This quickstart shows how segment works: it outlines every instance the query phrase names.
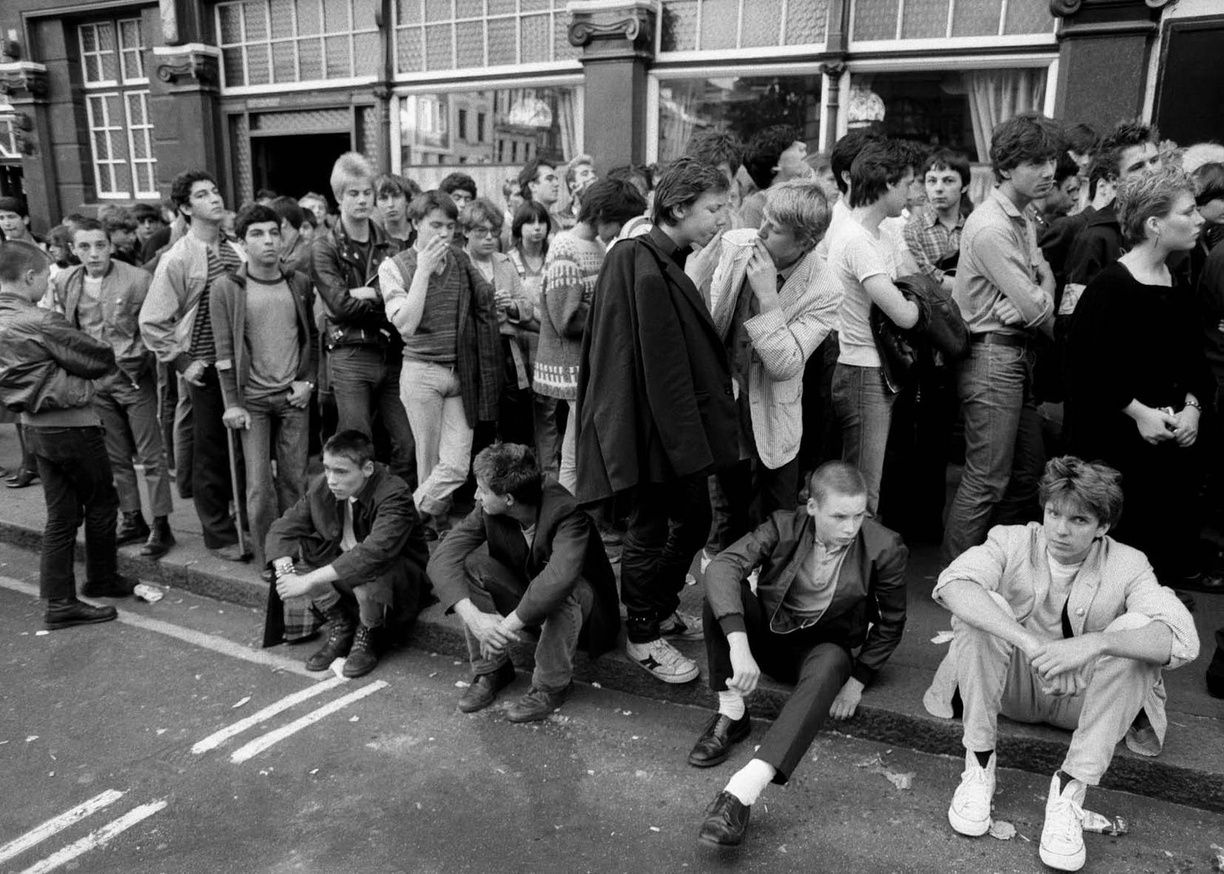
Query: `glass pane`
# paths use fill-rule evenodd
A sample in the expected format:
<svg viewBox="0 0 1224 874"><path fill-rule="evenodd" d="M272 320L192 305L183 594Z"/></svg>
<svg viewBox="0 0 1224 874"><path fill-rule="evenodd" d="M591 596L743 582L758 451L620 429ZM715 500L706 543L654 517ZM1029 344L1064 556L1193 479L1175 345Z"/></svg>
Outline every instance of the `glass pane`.
<svg viewBox="0 0 1224 874"><path fill-rule="evenodd" d="M422 19L422 4L425 0L395 0L395 4L397 9L397 23L401 25L419 23Z"/></svg>
<svg viewBox="0 0 1224 874"><path fill-rule="evenodd" d="M424 62L420 31L416 27L396 31L397 68L401 72L418 72L424 70Z"/></svg>
<svg viewBox="0 0 1224 874"><path fill-rule="evenodd" d="M454 16L453 0L426 0L425 5L425 18L426 22L447 21L452 20Z"/></svg>
<svg viewBox="0 0 1224 874"><path fill-rule="evenodd" d="M1006 34L1028 34L1049 33L1053 31L1054 21L1049 8L1049 4L1035 0L1009 0L1005 30Z"/></svg>
<svg viewBox="0 0 1224 874"><path fill-rule="evenodd" d="M293 12L294 4L293 0L269 0L270 4L271 34L273 38L290 37L294 35L293 26Z"/></svg>
<svg viewBox="0 0 1224 874"><path fill-rule="evenodd" d="M696 41L698 10L698 0L672 0L663 7L661 45L662 51L690 51L696 49Z"/></svg>
<svg viewBox="0 0 1224 874"><path fill-rule="evenodd" d="M425 30L426 70L454 69L452 33L452 24L441 25L427 26Z"/></svg>
<svg viewBox="0 0 1224 874"><path fill-rule="evenodd" d="M98 42L96 30L92 25L82 25L79 30L81 39L81 47L83 53L89 53L96 52L98 48Z"/></svg>
<svg viewBox="0 0 1224 874"><path fill-rule="evenodd" d="M324 32L329 34L338 33L347 33L349 29L349 5L347 0L322 0L324 13Z"/></svg>
<svg viewBox="0 0 1224 874"><path fill-rule="evenodd" d="M99 162L109 160L109 152L107 134L103 131L95 131L93 135L95 161Z"/></svg>
<svg viewBox="0 0 1224 874"><path fill-rule="evenodd" d="M222 54L225 80L227 87L240 87L246 85L243 63L242 49L223 49Z"/></svg>
<svg viewBox="0 0 1224 874"><path fill-rule="evenodd" d="M98 50L106 52L113 52L117 49L114 27L111 22L107 22L96 25L99 43Z"/></svg>
<svg viewBox="0 0 1224 874"><path fill-rule="evenodd" d="M138 183L137 190L142 193L155 192L153 164L141 162L136 164L137 178Z"/></svg>
<svg viewBox="0 0 1224 874"><path fill-rule="evenodd" d="M267 46L257 44L249 46L247 50L248 66L248 85L255 85L270 84L269 60Z"/></svg>
<svg viewBox="0 0 1224 874"><path fill-rule="evenodd" d="M949 0L906 0L903 16L902 29L902 37L906 39L944 37L947 31L947 19L949 7Z"/></svg>
<svg viewBox="0 0 1224 874"><path fill-rule="evenodd" d="M320 34L321 25L319 0L297 0L297 35L303 36Z"/></svg>
<svg viewBox="0 0 1224 874"><path fill-rule="evenodd" d="M356 75L377 75L380 69L381 57L378 33L361 33L356 35L354 39L355 45Z"/></svg>
<svg viewBox="0 0 1224 874"><path fill-rule="evenodd" d="M785 36L785 44L790 45L806 45L823 43L825 39L827 4L826 0L813 0L813 2L789 3Z"/></svg>
<svg viewBox="0 0 1224 874"><path fill-rule="evenodd" d="M119 94L107 96L109 125L114 129L109 132L108 137L112 158L127 161L129 153L126 133L124 129L124 109Z"/></svg>
<svg viewBox="0 0 1224 874"><path fill-rule="evenodd" d="M102 71L101 60L98 55L85 55L83 58L83 73L84 81L88 83L100 81L102 78Z"/></svg>
<svg viewBox="0 0 1224 874"><path fill-rule="evenodd" d="M324 79L321 43L316 39L307 39L298 41L298 51L300 71L301 81L314 81Z"/></svg>
<svg viewBox="0 0 1224 874"><path fill-rule="evenodd" d="M777 45L781 30L782 0L741 0L743 4L743 13L740 46L745 47Z"/></svg>
<svg viewBox="0 0 1224 874"><path fill-rule="evenodd" d="M352 68L349 39L346 35L339 37L329 37L325 38L326 78L347 78L352 76Z"/></svg>
<svg viewBox="0 0 1224 874"><path fill-rule="evenodd" d="M272 43L273 79L278 83L293 82L297 80L297 73L295 65L295 58L296 54L294 41L285 41Z"/></svg>
<svg viewBox="0 0 1224 874"><path fill-rule="evenodd" d="M484 0L457 0L456 5L456 13L458 18L479 18L485 15Z"/></svg>
<svg viewBox="0 0 1224 874"><path fill-rule="evenodd" d="M143 92L129 92L125 97L127 112L127 118L129 126L140 127L146 125L144 110Z"/></svg>
<svg viewBox="0 0 1224 874"><path fill-rule="evenodd" d="M115 164L110 167L114 178L114 186L113 193L126 193L131 191L129 167L126 162L119 164Z"/></svg>
<svg viewBox="0 0 1224 874"><path fill-rule="evenodd" d="M372 31L376 29L376 9L380 4L375 0L355 0L353 7L353 31Z"/></svg>
<svg viewBox="0 0 1224 874"><path fill-rule="evenodd" d="M973 160L975 148L968 100L960 73L952 70L936 71L915 71L900 73L880 73L868 76L852 76L852 85L868 88L882 100L884 107L883 131L887 136L909 139L935 147L944 146L967 152ZM853 120L854 107L849 110Z"/></svg>
<svg viewBox="0 0 1224 874"><path fill-rule="evenodd" d="M703 0L701 16L700 50L735 48L737 27L738 5L737 0Z"/></svg>
<svg viewBox="0 0 1224 874"><path fill-rule="evenodd" d="M895 39L898 8L898 0L858 0L855 7L855 15L852 32L854 41ZM958 7L958 16L961 11ZM961 6L974 4L962 4Z"/></svg>
<svg viewBox="0 0 1224 874"><path fill-rule="evenodd" d="M120 32L120 45L121 49L140 49L144 47L140 26L140 21L136 19L127 19L119 22Z"/></svg>
<svg viewBox="0 0 1224 874"><path fill-rule="evenodd" d="M248 2L244 7L245 35L247 42L264 41L268 36L266 7L261 3Z"/></svg>
<svg viewBox="0 0 1224 874"><path fill-rule="evenodd" d="M972 3L959 2L956 7L953 23L953 36L993 36L998 34L1002 0L976 0Z"/></svg>
<svg viewBox="0 0 1224 874"><path fill-rule="evenodd" d="M549 16L535 15L521 18L521 37L522 51L520 63L543 63L551 60L550 47L551 37Z"/></svg>
<svg viewBox="0 0 1224 874"><path fill-rule="evenodd" d="M517 64L517 37L515 20L510 18L488 20L488 66L498 66Z"/></svg>
<svg viewBox="0 0 1224 874"><path fill-rule="evenodd" d="M513 14L517 12L516 4L516 0L488 0L488 11L489 15L507 14Z"/></svg>
<svg viewBox="0 0 1224 874"><path fill-rule="evenodd" d="M550 8L550 4L549 0L520 0L520 10L525 13L529 12L546 10Z"/></svg>
<svg viewBox="0 0 1224 874"><path fill-rule="evenodd" d="M219 19L220 41L222 45L228 45L238 43L241 37L241 25L240 21L241 7L236 4L223 4L218 7Z"/></svg>
<svg viewBox="0 0 1224 874"><path fill-rule="evenodd" d="M456 25L456 42L457 54L456 63L458 68L473 67L482 67L484 63L484 21L462 22Z"/></svg>
<svg viewBox="0 0 1224 874"><path fill-rule="evenodd" d="M99 49L102 53L101 58L101 79L107 81L116 81L118 77L118 69L115 33L113 26L109 23L97 25L99 41Z"/></svg>
<svg viewBox="0 0 1224 874"><path fill-rule="evenodd" d="M553 60L561 61L579 58L580 50L569 43L568 36L568 30L569 16L565 14L554 14L553 19L554 38L553 36L554 56Z"/></svg>

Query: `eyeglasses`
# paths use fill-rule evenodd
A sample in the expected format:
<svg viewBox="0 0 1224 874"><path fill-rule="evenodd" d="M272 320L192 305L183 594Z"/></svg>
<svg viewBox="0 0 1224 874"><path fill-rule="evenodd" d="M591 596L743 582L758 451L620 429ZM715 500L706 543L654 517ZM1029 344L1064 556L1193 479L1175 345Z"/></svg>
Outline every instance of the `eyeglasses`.
<svg viewBox="0 0 1224 874"><path fill-rule="evenodd" d="M493 236L494 232L490 227L485 226L483 227L475 227L467 230L467 234L470 238L479 239L483 239L487 237Z"/></svg>

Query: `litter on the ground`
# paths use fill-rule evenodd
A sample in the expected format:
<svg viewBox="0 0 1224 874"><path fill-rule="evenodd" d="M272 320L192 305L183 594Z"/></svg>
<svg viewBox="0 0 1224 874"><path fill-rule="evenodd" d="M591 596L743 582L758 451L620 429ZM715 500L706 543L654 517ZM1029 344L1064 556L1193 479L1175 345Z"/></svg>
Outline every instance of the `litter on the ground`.
<svg viewBox="0 0 1224 874"><path fill-rule="evenodd" d="M241 707L248 703L251 699L251 696L245 696L232 705L230 709L236 709Z"/></svg>
<svg viewBox="0 0 1224 874"><path fill-rule="evenodd" d="M1210 845L1214 855L1212 871L1216 872L1224 872L1224 848L1214 843Z"/></svg>
<svg viewBox="0 0 1224 874"><path fill-rule="evenodd" d="M144 583L140 583L134 587L133 593L137 598L151 604L159 601L165 597L165 592L159 587Z"/></svg>
<svg viewBox="0 0 1224 874"><path fill-rule="evenodd" d="M456 681L455 686L457 688L467 688L471 685L469 682L460 680L462 681Z"/></svg>
<svg viewBox="0 0 1224 874"><path fill-rule="evenodd" d="M915 772L898 772L887 767L883 761L881 755L877 753L868 758L856 763L856 767L868 770L869 772L882 775L898 789L903 791L912 789Z"/></svg>
<svg viewBox="0 0 1224 874"><path fill-rule="evenodd" d="M1128 834L1128 821L1122 816L1110 818L1090 810L1084 810L1083 831L1110 836L1118 836Z"/></svg>
<svg viewBox="0 0 1224 874"><path fill-rule="evenodd" d="M990 836L1000 840L1010 840L1016 837L1017 831L1014 825L1007 821L994 820L991 825L989 831Z"/></svg>
<svg viewBox="0 0 1224 874"><path fill-rule="evenodd" d="M937 645L942 645L950 643L953 639L954 635L951 630L940 630L931 639L931 643Z"/></svg>

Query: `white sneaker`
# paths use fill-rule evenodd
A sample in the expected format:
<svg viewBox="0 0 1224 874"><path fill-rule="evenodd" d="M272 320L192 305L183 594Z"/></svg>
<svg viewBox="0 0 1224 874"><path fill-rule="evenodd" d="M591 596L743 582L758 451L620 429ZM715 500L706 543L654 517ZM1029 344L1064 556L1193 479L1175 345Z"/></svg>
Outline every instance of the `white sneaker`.
<svg viewBox="0 0 1224 874"><path fill-rule="evenodd" d="M660 636L682 639L695 640L703 640L703 619L697 615L676 611L660 624Z"/></svg>
<svg viewBox="0 0 1224 874"><path fill-rule="evenodd" d="M685 656L669 643L660 638L650 642L639 644L628 642L626 649L628 656L644 669L665 683L676 684L686 683L696 679L699 675L699 669L696 663Z"/></svg>
<svg viewBox="0 0 1224 874"><path fill-rule="evenodd" d="M948 821L955 831L963 835L975 837L986 834L991 825L991 807L996 785L996 768L997 754L992 753L988 766L983 769L973 751L966 751L966 767L948 810Z"/></svg>
<svg viewBox="0 0 1224 874"><path fill-rule="evenodd" d="M1073 779L1069 780L1065 789L1059 793L1059 777L1057 772L1052 779L1046 806L1045 818L1040 843L1040 858L1048 867L1063 871L1078 871L1085 865L1086 853L1083 838L1083 824L1084 816L1083 803L1087 787L1083 782Z"/></svg>

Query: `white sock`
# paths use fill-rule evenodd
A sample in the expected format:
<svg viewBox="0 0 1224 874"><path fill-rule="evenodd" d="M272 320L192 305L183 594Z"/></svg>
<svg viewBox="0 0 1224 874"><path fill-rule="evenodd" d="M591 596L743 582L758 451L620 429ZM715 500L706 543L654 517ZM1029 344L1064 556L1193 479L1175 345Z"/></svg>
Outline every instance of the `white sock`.
<svg viewBox="0 0 1224 874"><path fill-rule="evenodd" d="M771 765L759 759L754 758L730 779L725 790L734 796L747 806L754 804L762 791L772 780L776 773L776 769Z"/></svg>
<svg viewBox="0 0 1224 874"><path fill-rule="evenodd" d="M719 701L718 712L734 721L738 721L745 715L746 709L744 698L740 693L732 691L717 692Z"/></svg>

